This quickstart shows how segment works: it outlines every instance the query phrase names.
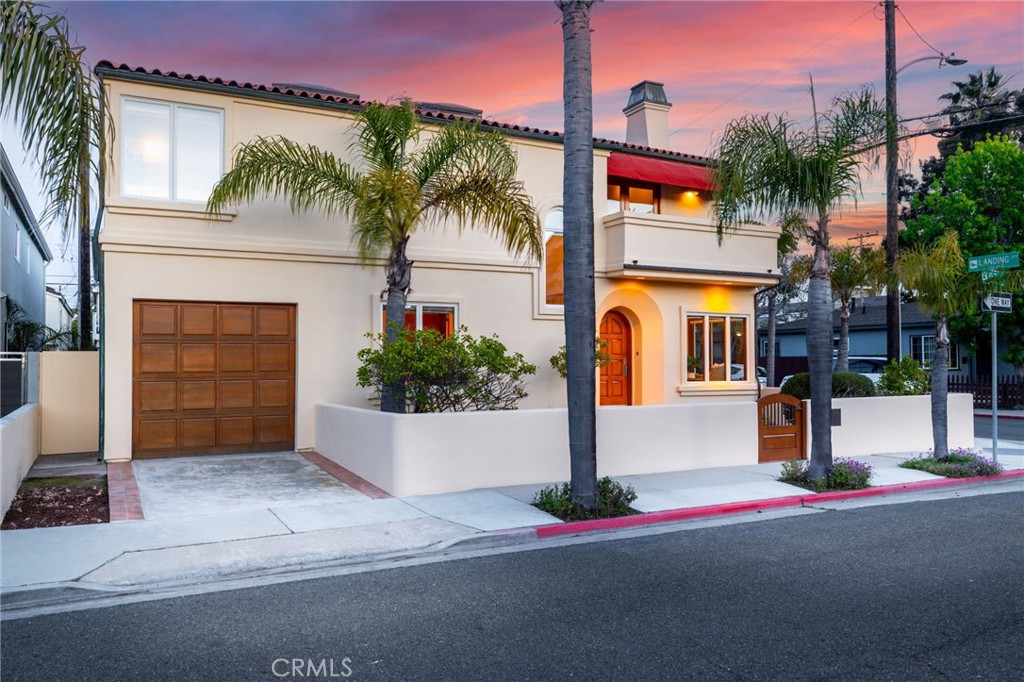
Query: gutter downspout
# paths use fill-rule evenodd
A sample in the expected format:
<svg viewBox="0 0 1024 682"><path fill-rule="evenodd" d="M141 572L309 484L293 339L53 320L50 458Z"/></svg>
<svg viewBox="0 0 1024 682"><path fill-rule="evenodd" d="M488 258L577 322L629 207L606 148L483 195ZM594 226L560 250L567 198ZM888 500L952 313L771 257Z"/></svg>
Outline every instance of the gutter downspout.
<svg viewBox="0 0 1024 682"><path fill-rule="evenodd" d="M105 188L106 148L104 130L107 114L106 101L102 76L97 73L99 84L100 110L99 150L98 191L97 212L91 239L94 273L98 289L97 314L97 323L99 339L99 388L98 441L97 460L103 462L105 457L105 299L103 254L100 248L99 237L105 206Z"/></svg>

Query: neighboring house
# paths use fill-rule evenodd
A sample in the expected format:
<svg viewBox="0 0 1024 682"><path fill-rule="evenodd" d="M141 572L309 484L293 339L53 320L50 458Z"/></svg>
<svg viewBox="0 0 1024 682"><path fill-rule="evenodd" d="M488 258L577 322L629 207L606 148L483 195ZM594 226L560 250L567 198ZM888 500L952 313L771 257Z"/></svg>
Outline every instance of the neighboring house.
<svg viewBox="0 0 1024 682"><path fill-rule="evenodd" d="M52 255L4 148L0 146L0 223L0 327L6 332L8 326L7 321L8 301L20 307L28 321L43 324L46 318L45 271L47 264L52 261ZM8 351L7 333L0 335L0 350Z"/></svg>
<svg viewBox="0 0 1024 682"><path fill-rule="evenodd" d="M53 287L46 286L46 326L56 331L69 331L75 318L75 312L71 307L62 293Z"/></svg>
<svg viewBox="0 0 1024 682"><path fill-rule="evenodd" d="M849 320L849 356L886 356L886 300L883 295L857 299L852 308ZM909 355L919 362L928 363L934 358L934 320L920 309L914 301L901 304L901 332L903 355ZM779 376L795 373L792 369L803 362L804 368L795 371L806 371L806 340L807 318L799 319L778 325L776 331L777 352L781 361ZM955 375L970 373L972 360L967 352L958 346L952 346L950 354L950 371ZM834 346L838 351L839 331L839 310L833 312L833 332ZM766 350L765 332L761 330L759 336L759 356L764 357Z"/></svg>
<svg viewBox="0 0 1024 682"><path fill-rule="evenodd" d="M371 407L370 394L356 385L357 351L367 345L366 334L383 330L383 267L361 264L346 221L312 212L295 217L284 201L264 200L208 219L203 211L210 188L230 164L234 147L258 136L283 135L351 159L352 115L367 103L354 96L309 86L264 86L101 63L97 68L114 121L112 164L107 173L104 225L100 238L104 274L105 452L106 459L311 448L314 444L316 403ZM719 246L709 204L709 176L704 158L650 147L668 145L667 100L661 84L645 81L632 88L627 109L627 142L594 141L595 283L599 327L615 356L600 379L601 405L635 405L756 398L754 290L775 281L777 228L748 225L727 235ZM474 335L493 334L539 367L522 408L564 406L566 385L547 362L564 342L562 294L562 136L556 132L482 120L482 126L505 133L518 152L520 175L538 210L546 235L544 263L518 262L485 232L424 229L411 240L408 252L415 263L406 324L448 331L465 324ZM462 119L479 119L480 111L420 103L418 112L428 129Z"/></svg>

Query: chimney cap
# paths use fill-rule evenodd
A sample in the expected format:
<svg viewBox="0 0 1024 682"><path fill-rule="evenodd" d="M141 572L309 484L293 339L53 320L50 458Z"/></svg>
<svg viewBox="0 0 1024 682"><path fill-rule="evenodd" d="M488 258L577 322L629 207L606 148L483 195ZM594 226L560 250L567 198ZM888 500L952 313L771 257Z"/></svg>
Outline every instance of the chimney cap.
<svg viewBox="0 0 1024 682"><path fill-rule="evenodd" d="M626 112L635 107L644 103L651 103L671 107L671 103L668 101L664 88L664 83L648 80L644 80L632 86L627 104L623 111Z"/></svg>

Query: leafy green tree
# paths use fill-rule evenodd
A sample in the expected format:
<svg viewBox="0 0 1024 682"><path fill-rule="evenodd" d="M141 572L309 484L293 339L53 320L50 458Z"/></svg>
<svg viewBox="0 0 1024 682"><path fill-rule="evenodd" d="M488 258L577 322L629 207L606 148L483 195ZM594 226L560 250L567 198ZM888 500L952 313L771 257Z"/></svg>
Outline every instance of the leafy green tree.
<svg viewBox="0 0 1024 682"><path fill-rule="evenodd" d="M860 175L868 165L863 150L879 144L884 135L885 111L869 89L836 97L827 112L815 112L813 127L804 131L780 115L747 116L729 123L714 153L716 213L719 234L747 220L796 213L808 216L811 223L809 238L814 249L808 288L808 328L807 339L812 401L811 414L812 444L809 475L813 481L826 477L832 465L831 416L832 313L830 222L833 212L860 195Z"/></svg>
<svg viewBox="0 0 1024 682"><path fill-rule="evenodd" d="M931 372L931 411L935 458L944 457L948 454L948 353L950 342L948 319L976 307L981 296L994 290L1021 291L1024 287L1024 274L1020 271L1009 273L1000 281L983 282L981 274L968 272L966 260L960 248L957 232L950 230L930 244L923 244L901 253L897 268L898 275L904 286L915 293L919 305L932 316L935 322L935 349Z"/></svg>
<svg viewBox="0 0 1024 682"><path fill-rule="evenodd" d="M400 328L410 287L413 261L407 255L407 245L417 230L427 224L439 225L451 219L461 228L488 229L511 253L539 258L543 238L537 213L517 174L517 153L499 132L485 132L476 124L455 123L443 126L417 147L423 129L410 101L396 107L372 103L357 113L354 126L357 136L352 148L361 162L354 166L313 145L302 145L282 137L258 138L237 148L232 169L215 185L206 208L211 214L223 211L227 206L250 202L261 196L286 197L294 213L315 209L329 216L343 215L351 221L354 239L364 260L385 257L387 343L393 343L405 332ZM381 386L381 410L388 412L405 412L405 390L400 380Z"/></svg>
<svg viewBox="0 0 1024 682"><path fill-rule="evenodd" d="M590 18L591 0L558 0L557 5L562 13L563 55L564 154L563 177L564 249L564 318L567 354L567 398L572 502L590 511L597 506L596 439L596 398L595 361L596 311L594 269L593 133L591 39Z"/></svg>
<svg viewBox="0 0 1024 682"><path fill-rule="evenodd" d="M950 158L943 175L935 181L931 192L922 198L915 199L913 204L920 209L916 218L907 223L906 238L909 243L921 245L935 242L950 229L958 233L960 251L967 257L1007 252L1024 252L1024 151L1011 139L1005 136L996 136L975 144L971 151L960 150ZM974 347L987 343L989 316L980 314L975 305L953 313L950 322L952 340ZM1000 330L1004 330L1008 348L1002 359L1024 369L1024 306L1018 297L1013 307L1014 312L1000 318Z"/></svg>
<svg viewBox="0 0 1024 682"><path fill-rule="evenodd" d="M92 306L90 185L94 181L102 186L102 159L105 152L105 117L101 90L83 60L84 48L73 44L65 18L40 5L31 2L5 0L0 6L0 109L12 114L22 131L25 148L36 155L41 180L46 192L46 210L41 219L61 224L63 240L67 240L74 228L78 237L78 269L80 341L82 349L92 348Z"/></svg>

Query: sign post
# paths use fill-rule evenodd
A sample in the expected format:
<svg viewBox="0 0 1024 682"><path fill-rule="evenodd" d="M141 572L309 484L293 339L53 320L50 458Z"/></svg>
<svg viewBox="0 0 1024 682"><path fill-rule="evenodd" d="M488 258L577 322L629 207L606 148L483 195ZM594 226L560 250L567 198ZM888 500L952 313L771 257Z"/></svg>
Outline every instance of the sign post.
<svg viewBox="0 0 1024 682"><path fill-rule="evenodd" d="M993 463L998 463L998 417L997 402L998 379L997 372L998 366L997 343L997 313L1007 313L1012 311L1012 296L1008 293L992 293L982 301L982 311L991 311L992 395L992 447ZM968 272L982 272L982 281L990 281L997 278L1000 270L1017 268L1021 265L1018 251L975 257L969 257L968 262Z"/></svg>

